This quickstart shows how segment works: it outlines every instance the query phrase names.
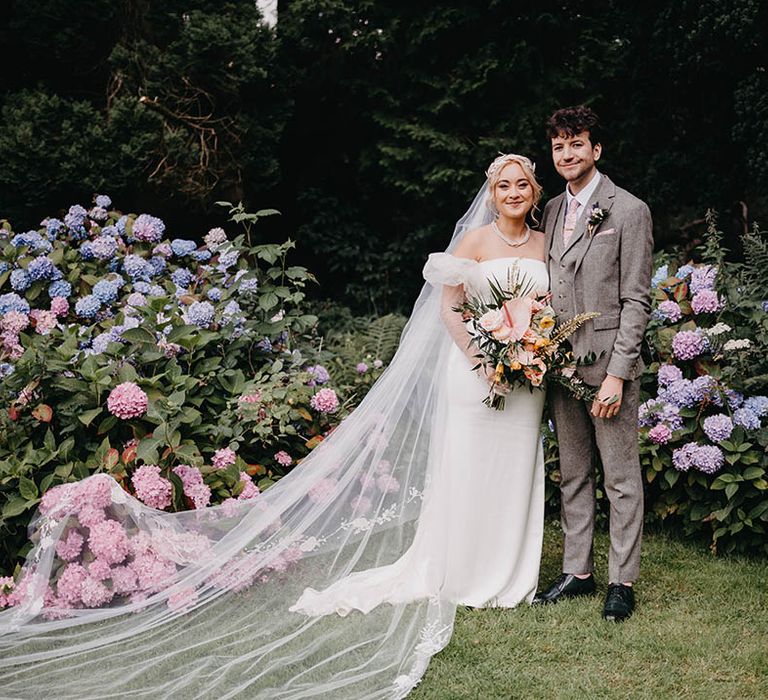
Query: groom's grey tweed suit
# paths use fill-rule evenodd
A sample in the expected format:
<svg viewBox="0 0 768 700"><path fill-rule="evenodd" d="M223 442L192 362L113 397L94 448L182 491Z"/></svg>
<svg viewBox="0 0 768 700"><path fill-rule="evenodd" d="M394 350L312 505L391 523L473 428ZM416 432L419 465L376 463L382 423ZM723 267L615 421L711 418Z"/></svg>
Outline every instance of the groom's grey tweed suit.
<svg viewBox="0 0 768 700"><path fill-rule="evenodd" d="M645 203L617 186L603 174L595 192L582 211L567 246L563 246L563 228L566 205L565 192L549 201L544 209L542 223L545 232L553 307L561 320L582 312L597 311L602 315L586 323L571 339L576 356L605 353L592 365L581 368L580 373L587 383L599 386L607 373L625 379L621 411L613 418L592 418L587 402L575 400L555 385L548 393L559 446L565 573L585 573L593 570L592 548L595 508L594 456L599 455L604 471L605 489L610 502L610 526L609 581L614 582L634 581L638 577L643 520L643 485L637 445L637 418L639 398L639 378L643 368L640 350L650 310L650 286L653 244L651 214ZM596 204L609 212L590 237L587 232L588 211Z"/></svg>

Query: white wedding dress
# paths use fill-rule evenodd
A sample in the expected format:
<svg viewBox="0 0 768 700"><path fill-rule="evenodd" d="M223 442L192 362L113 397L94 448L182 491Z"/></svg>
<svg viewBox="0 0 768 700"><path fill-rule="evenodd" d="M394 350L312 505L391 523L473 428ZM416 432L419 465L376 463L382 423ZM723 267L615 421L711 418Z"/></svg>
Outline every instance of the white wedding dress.
<svg viewBox="0 0 768 700"><path fill-rule="evenodd" d="M422 508L413 542L405 554L392 564L353 573L320 592L308 587L291 610L314 616L336 613L346 616L352 609L367 613L382 603L398 604L431 597L473 607L513 607L523 601L530 602L536 590L543 534L544 502L544 466L540 427L545 391L518 387L507 396L504 410L498 412L482 404L489 387L474 371L465 355L454 342L443 370L442 414L435 418L440 425ZM489 297L489 278L504 284L512 265L533 281L538 291L545 294L549 285L545 262L528 258L501 258L478 262L441 253L431 255L424 274L430 283L463 284L468 295Z"/></svg>

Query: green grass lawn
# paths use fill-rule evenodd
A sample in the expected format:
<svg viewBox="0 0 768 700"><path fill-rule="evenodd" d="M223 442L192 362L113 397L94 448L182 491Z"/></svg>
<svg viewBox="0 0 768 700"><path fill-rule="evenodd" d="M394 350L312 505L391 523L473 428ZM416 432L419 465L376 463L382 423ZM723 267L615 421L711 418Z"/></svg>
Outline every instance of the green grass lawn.
<svg viewBox="0 0 768 700"><path fill-rule="evenodd" d="M541 608L459 610L454 635L448 647L433 659L424 680L411 696L415 700L539 698L689 698L719 700L768 698L768 562L729 558L714 559L701 545L686 544L661 535L645 534L641 579L636 586L637 608L633 617L624 624L608 623L600 617L606 585L608 540L605 534L598 535L595 556L599 595ZM554 523L546 528L540 585L545 585L560 572L561 532Z"/></svg>

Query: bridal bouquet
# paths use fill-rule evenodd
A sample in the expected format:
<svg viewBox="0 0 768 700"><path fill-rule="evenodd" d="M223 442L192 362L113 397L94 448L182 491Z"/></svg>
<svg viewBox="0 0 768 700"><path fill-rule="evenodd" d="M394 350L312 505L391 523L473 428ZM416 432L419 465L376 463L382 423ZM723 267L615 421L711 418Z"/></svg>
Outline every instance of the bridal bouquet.
<svg viewBox="0 0 768 700"><path fill-rule="evenodd" d="M470 297L454 311L462 313L471 337L471 342L478 351L478 364L472 369L489 368L493 371L493 383L484 403L493 409L504 410L505 396L516 385L526 385L531 388L541 386L546 377L563 385L577 398L589 400L594 398L595 390L580 379L576 372L578 365L593 362L595 357L575 358L564 341L587 321L599 315L593 312L580 314L558 326L554 311L548 302L548 295L536 295L534 282L515 267L509 271L506 285L502 285L495 279L489 280L491 300Z"/></svg>

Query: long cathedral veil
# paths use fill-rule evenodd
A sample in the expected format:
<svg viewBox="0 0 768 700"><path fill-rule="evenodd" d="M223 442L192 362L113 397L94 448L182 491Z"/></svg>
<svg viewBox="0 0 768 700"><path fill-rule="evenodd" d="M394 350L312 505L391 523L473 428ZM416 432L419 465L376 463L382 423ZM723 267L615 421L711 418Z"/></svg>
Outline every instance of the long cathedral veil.
<svg viewBox="0 0 768 700"><path fill-rule="evenodd" d="M311 698L403 698L421 679L431 656L446 645L452 633L456 605L438 596L399 605L382 604L367 615L309 617L288 611L306 587L323 589L351 572L392 563L406 551L412 541L432 466L439 460L441 372L451 342L439 319L441 285L424 284L391 364L358 407L302 464L256 499L180 513L167 513L148 508L128 494L110 476L100 475L59 488L29 526L34 545L23 568L18 605L0 613L0 696L18 698ZM456 226L447 251L451 251L466 231L490 222L487 181ZM83 539L81 559L68 564L62 560L74 533Z"/></svg>

